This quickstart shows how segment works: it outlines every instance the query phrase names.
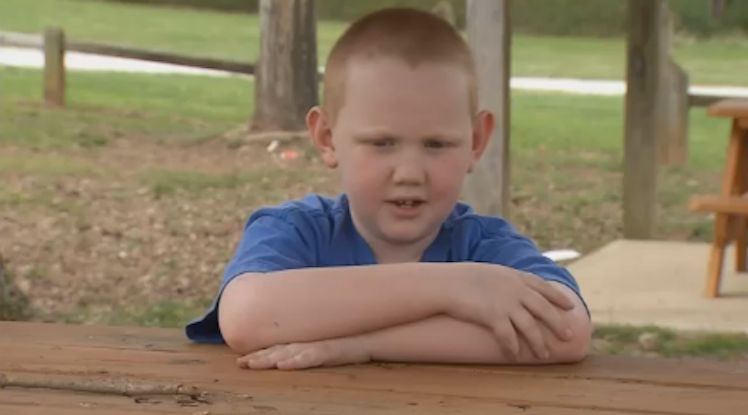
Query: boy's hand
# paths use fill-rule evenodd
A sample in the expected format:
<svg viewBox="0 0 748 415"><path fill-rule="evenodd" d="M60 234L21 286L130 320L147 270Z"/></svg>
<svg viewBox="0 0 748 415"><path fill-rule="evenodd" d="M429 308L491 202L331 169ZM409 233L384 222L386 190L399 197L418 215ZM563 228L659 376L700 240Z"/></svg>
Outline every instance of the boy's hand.
<svg viewBox="0 0 748 415"><path fill-rule="evenodd" d="M519 344L517 333L522 335L538 358L543 359L548 358L549 352L538 324L544 323L560 340L570 340L573 334L559 312L573 309L575 305L567 296L548 282L534 275L504 267L498 268L494 265L481 266L480 271L465 277L461 276L457 279L456 300L451 314L455 318L482 325L492 330L499 341L516 359L519 354Z"/></svg>
<svg viewBox="0 0 748 415"><path fill-rule="evenodd" d="M350 364L365 363L370 360L370 356L364 347L363 338L359 337L350 337L312 342L277 345L244 356L237 359L237 363L241 368L252 369L264 369L297 370L323 366L337 366Z"/></svg>

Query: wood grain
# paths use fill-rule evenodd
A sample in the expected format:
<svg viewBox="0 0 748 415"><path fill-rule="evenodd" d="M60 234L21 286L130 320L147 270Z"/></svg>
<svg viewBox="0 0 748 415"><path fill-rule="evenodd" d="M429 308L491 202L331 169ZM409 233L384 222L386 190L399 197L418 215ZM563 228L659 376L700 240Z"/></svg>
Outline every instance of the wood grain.
<svg viewBox="0 0 748 415"><path fill-rule="evenodd" d="M36 388L4 388L0 394L0 407L33 413L31 406L37 405L40 413L54 408L55 413L74 413L79 402L92 402L112 413L146 412L154 405L166 413L177 413L186 407L193 413L208 409L212 413L362 413L522 413L567 415L580 414L732 414L748 403L748 364L593 356L581 364L537 367L508 367L376 364L318 369L295 372L240 370L235 364L235 357L224 345L196 345L188 342L180 330L1 322L0 327L0 371L8 377L28 384L48 382L51 386L74 382L110 384L131 384L128 391L142 391L134 396L116 392L98 393L48 390ZM195 393L182 395L182 401L174 403L174 395L141 392L165 389L153 385L179 385ZM188 396L205 396L205 401L192 399Z"/></svg>

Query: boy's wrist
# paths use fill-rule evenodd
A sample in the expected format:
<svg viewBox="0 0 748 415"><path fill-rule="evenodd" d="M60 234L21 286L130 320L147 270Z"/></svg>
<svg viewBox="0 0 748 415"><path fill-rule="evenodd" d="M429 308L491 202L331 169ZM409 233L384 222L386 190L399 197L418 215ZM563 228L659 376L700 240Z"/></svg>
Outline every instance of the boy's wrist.
<svg viewBox="0 0 748 415"><path fill-rule="evenodd" d="M372 345L371 341L372 337L371 333L336 339L332 341L340 342L340 346L344 361L350 364L363 363L369 363L372 359Z"/></svg>
<svg viewBox="0 0 748 415"><path fill-rule="evenodd" d="M487 272L500 274L502 267L493 264L489 264L474 262L463 262L461 263L451 263L455 268L447 270L445 273L439 273L442 277L442 281L441 285L444 292L444 313L458 319L465 314L466 309L470 308L474 305L469 300L470 296L469 292L473 290L474 280L478 275L483 275Z"/></svg>

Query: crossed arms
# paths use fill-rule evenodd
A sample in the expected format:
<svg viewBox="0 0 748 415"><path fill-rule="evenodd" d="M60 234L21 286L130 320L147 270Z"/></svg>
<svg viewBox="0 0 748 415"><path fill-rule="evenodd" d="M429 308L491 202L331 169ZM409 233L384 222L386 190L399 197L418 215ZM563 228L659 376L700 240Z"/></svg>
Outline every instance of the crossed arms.
<svg viewBox="0 0 748 415"><path fill-rule="evenodd" d="M225 288L219 303L218 315L221 332L228 346L243 357L238 360L244 367L289 369L365 362L370 360L406 362L499 364L541 364L575 362L586 357L592 331L590 319L582 302L574 291L562 284L543 280L538 277L499 265L473 262L450 263L413 263L367 266L295 269L265 274L244 274L231 281Z"/></svg>

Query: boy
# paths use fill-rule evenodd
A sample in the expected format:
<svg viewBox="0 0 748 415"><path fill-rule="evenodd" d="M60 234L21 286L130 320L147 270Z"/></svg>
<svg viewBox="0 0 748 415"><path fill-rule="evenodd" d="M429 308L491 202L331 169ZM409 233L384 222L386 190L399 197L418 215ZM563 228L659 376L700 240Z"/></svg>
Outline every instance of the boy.
<svg viewBox="0 0 748 415"><path fill-rule="evenodd" d="M255 369L297 369L378 361L495 364L513 363L536 364L580 361L586 354L591 334L590 319L573 276L540 254L535 245L502 219L475 215L468 206L457 202L465 175L471 172L486 147L494 125L493 115L477 108L477 73L467 44L451 26L432 14L404 8L378 11L353 23L330 52L323 81L323 106L309 110L307 122L312 140L327 167L339 169L344 192L335 199L313 195L277 206L260 209L249 217L240 244L225 272L216 301L205 316L187 325L187 336L197 342L224 342L237 353L240 367Z"/></svg>

